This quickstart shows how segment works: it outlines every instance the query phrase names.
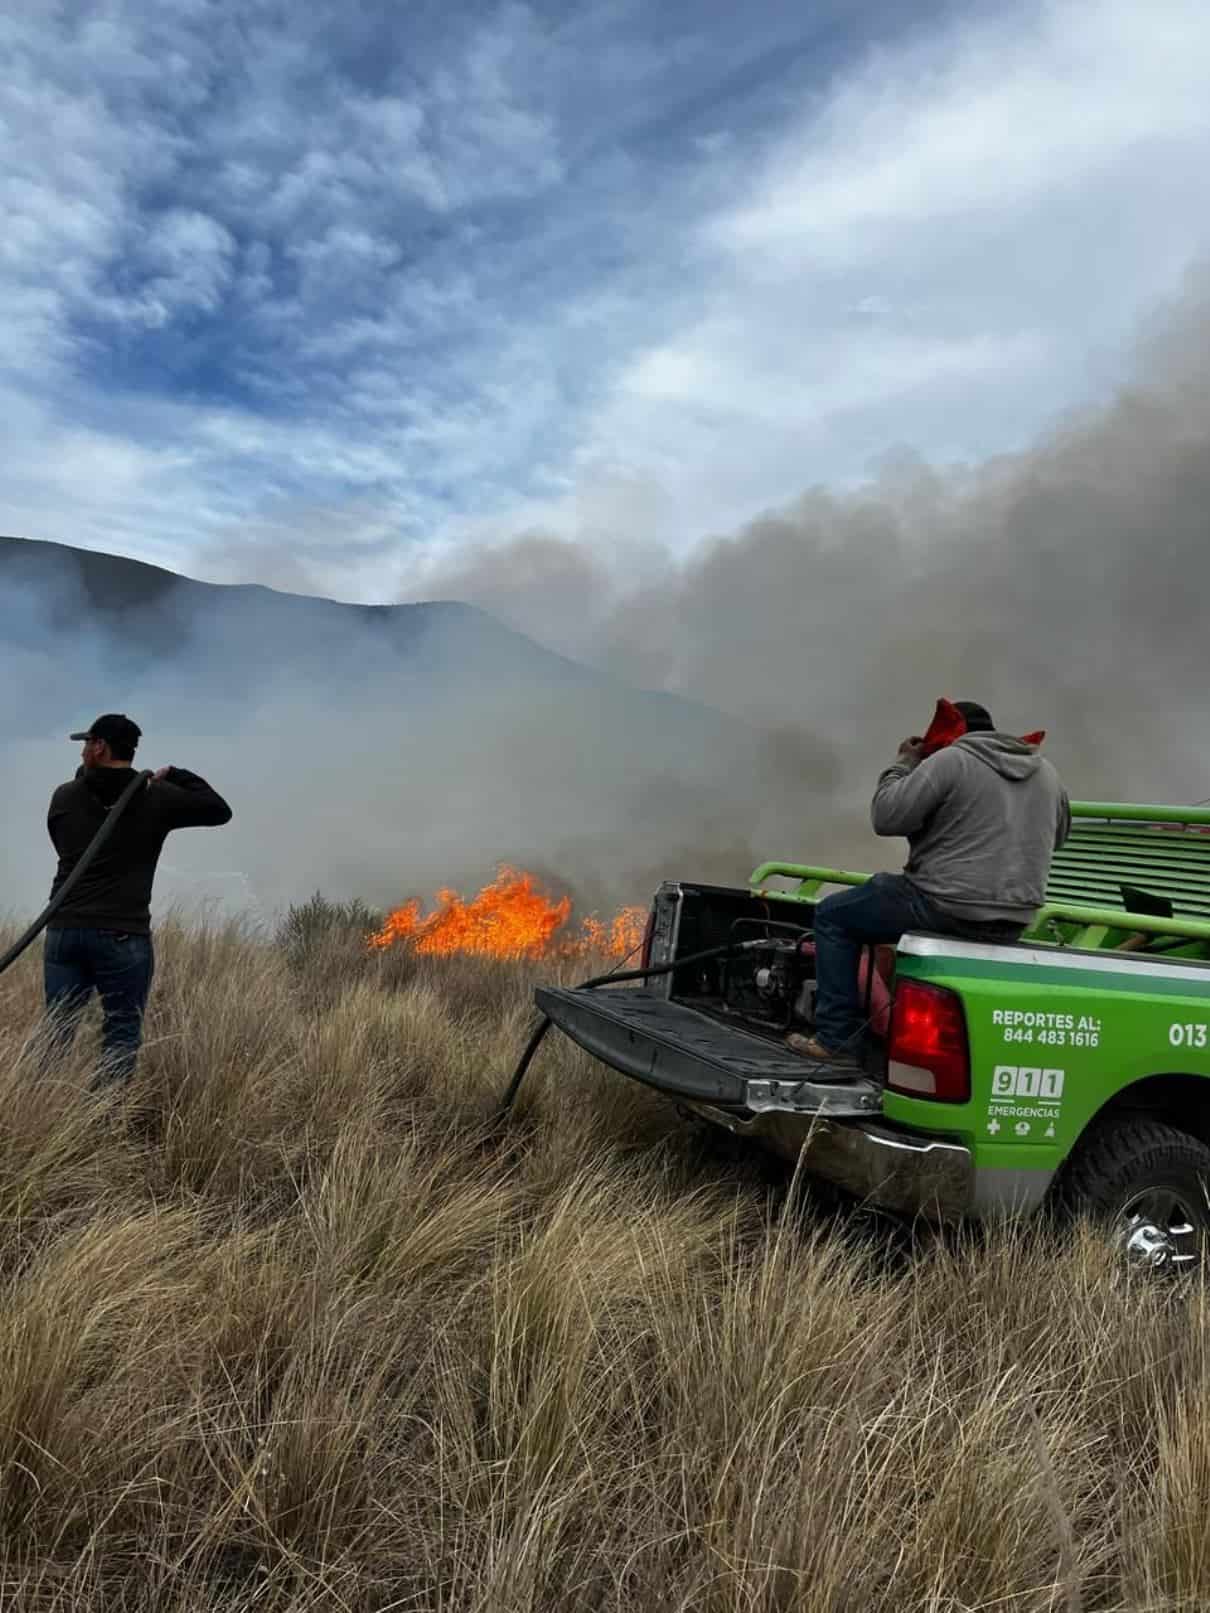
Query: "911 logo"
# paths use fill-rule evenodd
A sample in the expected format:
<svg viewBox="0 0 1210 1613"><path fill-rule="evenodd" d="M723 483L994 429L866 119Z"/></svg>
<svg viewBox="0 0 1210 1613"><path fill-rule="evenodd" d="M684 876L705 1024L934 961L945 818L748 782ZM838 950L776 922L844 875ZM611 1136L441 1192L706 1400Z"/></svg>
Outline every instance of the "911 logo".
<svg viewBox="0 0 1210 1613"><path fill-rule="evenodd" d="M1046 1069L1035 1067L1002 1065L995 1067L992 1084L992 1099L1031 1099L1042 1102L1056 1102L1062 1098L1066 1073L1059 1069Z"/></svg>

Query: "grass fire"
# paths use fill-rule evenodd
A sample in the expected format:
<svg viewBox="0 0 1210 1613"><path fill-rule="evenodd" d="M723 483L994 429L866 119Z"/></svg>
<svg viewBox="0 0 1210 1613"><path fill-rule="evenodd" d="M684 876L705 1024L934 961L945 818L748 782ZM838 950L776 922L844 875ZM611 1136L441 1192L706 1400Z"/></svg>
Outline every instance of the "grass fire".
<svg viewBox="0 0 1210 1613"><path fill-rule="evenodd" d="M392 910L367 943L374 951L404 944L419 955L435 957L463 954L512 961L600 956L624 960L641 945L647 910L637 907L624 907L607 920L591 914L582 920L577 930L568 931L574 906L571 897L555 899L542 890L535 875L503 866L492 881L468 900L449 888L438 891L431 910L425 913L418 897Z"/></svg>

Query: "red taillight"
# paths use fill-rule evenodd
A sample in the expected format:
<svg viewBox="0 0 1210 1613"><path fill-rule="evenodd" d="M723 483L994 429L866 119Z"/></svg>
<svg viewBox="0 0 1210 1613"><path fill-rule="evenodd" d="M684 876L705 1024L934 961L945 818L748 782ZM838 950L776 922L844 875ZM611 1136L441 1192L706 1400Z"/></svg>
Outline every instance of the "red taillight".
<svg viewBox="0 0 1210 1613"><path fill-rule="evenodd" d="M639 968L645 969L650 967L655 924L655 910L654 905L649 911L644 931L641 948Z"/></svg>
<svg viewBox="0 0 1210 1613"><path fill-rule="evenodd" d="M967 1032L961 998L950 990L910 979L901 979L896 987L892 1011L889 1044L888 1088L902 1094L958 1103L970 1100L970 1065Z"/></svg>

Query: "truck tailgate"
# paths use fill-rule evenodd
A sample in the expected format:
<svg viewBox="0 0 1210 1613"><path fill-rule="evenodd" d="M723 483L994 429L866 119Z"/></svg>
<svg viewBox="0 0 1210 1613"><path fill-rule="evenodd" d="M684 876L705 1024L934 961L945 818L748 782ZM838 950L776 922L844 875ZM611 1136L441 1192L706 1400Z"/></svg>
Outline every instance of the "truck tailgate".
<svg viewBox="0 0 1210 1613"><path fill-rule="evenodd" d="M855 1069L851 1079L810 1080L812 1065L774 1042L718 1021L685 1005L638 990L594 990L542 987L535 992L536 1005L554 1024L580 1046L611 1067L665 1093L739 1108L792 1107L806 1113L868 1117L877 1104L878 1088ZM770 1082L783 1091L768 1091Z"/></svg>

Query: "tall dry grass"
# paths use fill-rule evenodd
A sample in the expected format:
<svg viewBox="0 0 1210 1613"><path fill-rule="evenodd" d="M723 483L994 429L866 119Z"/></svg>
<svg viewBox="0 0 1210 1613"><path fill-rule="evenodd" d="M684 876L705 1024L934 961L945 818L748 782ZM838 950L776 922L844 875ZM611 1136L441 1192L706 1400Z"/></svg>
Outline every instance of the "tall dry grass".
<svg viewBox="0 0 1210 1613"><path fill-rule="evenodd" d="M36 955L0 979L0 1603L2 1609L311 1610L753 1610L1172 1610L1210 1607L1210 1359L1206 1291L1123 1280L1091 1234L1050 1249L1031 1233L939 1243L900 1260L762 1163L718 1148L661 1104L552 1038L507 1129L493 1127L493 1104L528 1026L527 970L365 955L355 923L259 941L234 929L160 933L160 970L143 1066L129 1093L102 1101L86 1096L92 1033L54 1075L39 1074L25 1045L39 1010Z"/></svg>

